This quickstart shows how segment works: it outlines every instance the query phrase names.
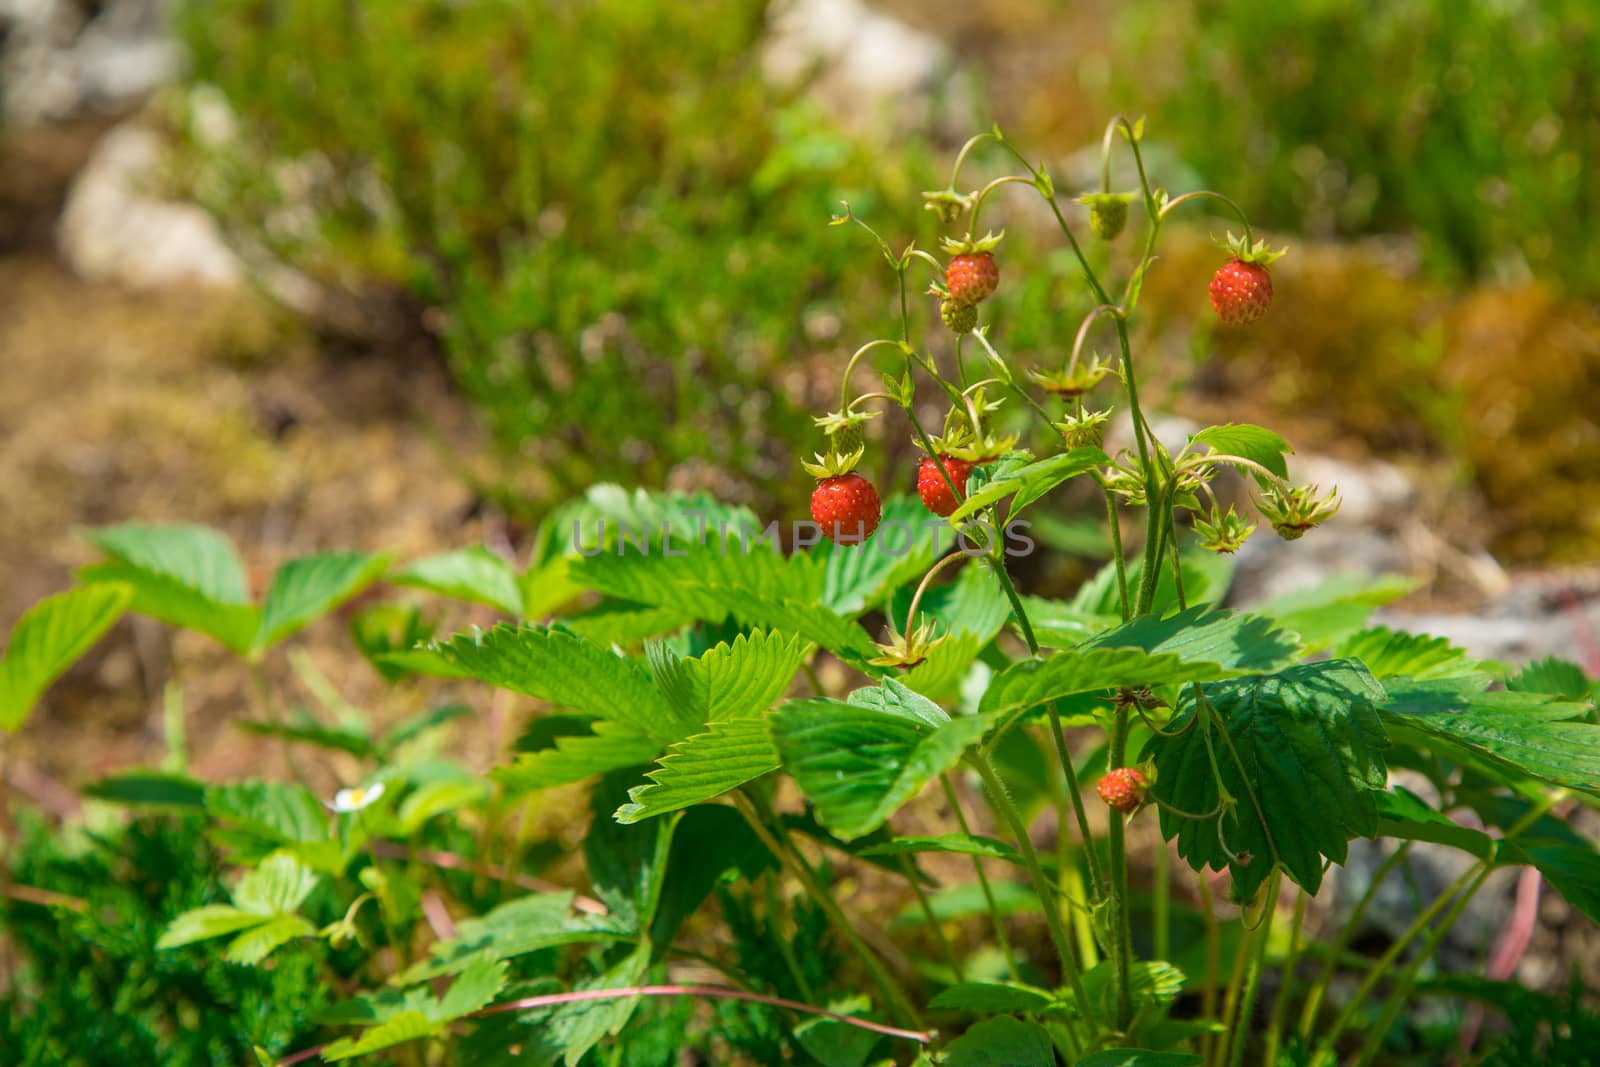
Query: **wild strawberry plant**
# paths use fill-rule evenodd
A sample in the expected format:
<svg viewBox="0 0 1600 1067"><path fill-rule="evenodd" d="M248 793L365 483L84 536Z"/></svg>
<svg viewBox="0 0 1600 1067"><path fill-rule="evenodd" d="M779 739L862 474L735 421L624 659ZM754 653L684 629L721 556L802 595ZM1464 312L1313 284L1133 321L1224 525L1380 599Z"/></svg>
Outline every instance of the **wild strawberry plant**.
<svg viewBox="0 0 1600 1067"><path fill-rule="evenodd" d="M1205 190L1170 197L1146 177L1139 124L1115 119L1103 145L1132 153L1141 186L1078 197L1095 239L1114 242L1141 213L1131 271L1117 283L1081 241L1050 177L996 131L973 139L927 204L950 230L945 258L876 239L899 283L896 330L861 344L840 372L841 407L821 417L811 523L792 533L713 499L597 487L546 520L522 569L479 547L396 566L387 555L329 553L288 561L255 598L234 548L212 530L126 525L91 534L104 559L18 622L0 666L0 725L16 730L44 688L127 610L209 635L238 655L260 696L249 730L331 759L346 787L321 797L299 781L198 782L181 768L124 772L93 787L98 798L199 819L236 878L169 914L155 948L265 969L290 952L341 999L292 1025L239 1023L261 1062L675 1063L681 1045L705 1046L716 1062L1079 1066L1374 1062L1465 906L1497 868L1530 865L1591 919L1600 914L1600 853L1558 816L1600 796L1596 685L1556 660L1513 672L1434 639L1366 625L1372 607L1398 590L1331 586L1240 612L1221 608L1231 554L1259 525L1238 511L1244 489L1275 534L1294 541L1336 512L1337 494L1292 482L1286 440L1260 425L1211 425L1174 448L1156 437L1141 405L1132 327L1163 230L1176 211L1209 198L1243 226L1209 291L1223 322L1244 324L1268 310L1271 254L1230 200ZM351 616L352 640L395 685L417 675L524 696L537 708L507 761L484 776L438 754L438 730L474 714L450 703L377 732L302 661L294 661L326 714L286 713L264 666L296 632L382 580L423 599L366 606ZM1028 366L1007 355L988 300L1015 266L979 221L997 191L1015 184L1044 199L1095 303L1050 363ZM1313 947L1306 906L1358 837L1464 851L1466 872L1382 953L1345 976L1355 922ZM1066 600L1023 593L1011 571L1036 546L1025 519L1084 499L1105 516L1109 563ZM881 495L869 476L867 423L889 408L923 452L913 493ZM563 837L528 841L528 819L587 783L581 881L540 880ZM433 614L451 600L503 619L487 629L439 635ZM971 190L961 173L980 149L1021 166ZM852 392L863 364L885 371L880 389ZM947 415L931 430L919 419L930 396ZM926 272L932 301L920 314L911 296ZM1020 416L1047 446L1019 448ZM1105 451L1114 414L1128 447ZM892 923L879 910L904 898L911 905ZM1169 871L1169 847L1197 876Z"/></svg>

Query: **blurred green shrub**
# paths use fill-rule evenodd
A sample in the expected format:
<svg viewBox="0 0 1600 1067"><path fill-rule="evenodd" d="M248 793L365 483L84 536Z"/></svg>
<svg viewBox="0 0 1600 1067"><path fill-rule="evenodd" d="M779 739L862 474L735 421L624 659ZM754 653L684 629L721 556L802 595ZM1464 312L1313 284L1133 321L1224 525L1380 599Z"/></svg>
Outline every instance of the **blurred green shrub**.
<svg viewBox="0 0 1600 1067"><path fill-rule="evenodd" d="M1585 0L1284 0L1274 3L1162 2L1125 5L1118 27L1123 54L1142 54L1152 61L1119 67L1122 98L1160 117L1159 127L1212 187L1225 188L1254 215L1314 236L1391 232L1418 232L1430 265L1448 277L1540 275L1576 292L1600 292L1600 7Z"/></svg>
<svg viewBox="0 0 1600 1067"><path fill-rule="evenodd" d="M772 386L784 364L829 341L849 306L888 298L887 285L843 291L837 280L850 259L870 254L856 237L825 225L842 198L869 212L891 200L914 212L915 189L885 187L889 170L805 105L765 84L756 47L766 16L764 0L597 0L590 2L480 0L193 0L181 13L195 83L219 88L233 112L232 131L194 154L193 189L238 235L324 282L356 294L377 283L400 287L431 308L458 383L484 409L501 440L547 469L561 490L609 477L656 485L682 460L706 456L716 468L770 479L789 456L761 455L777 441L812 437L804 376L787 375L788 391ZM207 140L199 108L190 108L193 141Z"/></svg>

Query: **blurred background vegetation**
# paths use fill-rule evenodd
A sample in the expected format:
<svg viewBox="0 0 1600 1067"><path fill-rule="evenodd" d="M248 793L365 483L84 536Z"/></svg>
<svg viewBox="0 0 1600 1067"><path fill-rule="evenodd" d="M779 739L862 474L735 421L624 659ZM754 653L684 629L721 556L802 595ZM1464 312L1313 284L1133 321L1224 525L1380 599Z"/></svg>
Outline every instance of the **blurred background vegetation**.
<svg viewBox="0 0 1600 1067"><path fill-rule="evenodd" d="M915 192L935 184L952 147L950 131L840 122L800 88L774 88L759 54L772 12L763 0L716 0L696 5L618 0L589 4L377 0L359 5L281 0L210 0L184 5L180 23L190 59L185 183L237 239L435 335L458 387L482 409L502 449L546 475L552 501L599 478L710 489L768 506L795 506L793 454L816 446L808 418L828 405L838 354L886 328L887 274L857 237L822 225L842 199L889 234L933 242ZM1211 379L1325 423L1327 440L1444 460L1498 517L1489 540L1518 559L1587 557L1595 549L1599 439L1590 402L1600 393L1592 299L1600 290L1596 157L1600 141L1600 10L1581 0L1411 0L1375 6L1353 1L1065 3L886 4L943 41L977 77L964 105L972 129L992 112L1023 145L1071 164L1093 145L1106 114L1146 112L1175 189L1199 183L1230 192L1256 220L1305 248L1355 240L1350 256L1323 256L1314 277L1287 264L1290 292L1261 336L1216 338ZM1014 344L1060 347L1063 329L1044 318L1051 294L1077 298L1069 276L1046 273L1007 287ZM234 118L227 138L207 137L195 113L218 90ZM1177 290L1172 331L1206 330L1202 304ZM1197 292L1207 256L1199 247L1170 271ZM1032 237L1024 227L1007 252L1020 260ZM508 507L540 511L545 503L507 494Z"/></svg>

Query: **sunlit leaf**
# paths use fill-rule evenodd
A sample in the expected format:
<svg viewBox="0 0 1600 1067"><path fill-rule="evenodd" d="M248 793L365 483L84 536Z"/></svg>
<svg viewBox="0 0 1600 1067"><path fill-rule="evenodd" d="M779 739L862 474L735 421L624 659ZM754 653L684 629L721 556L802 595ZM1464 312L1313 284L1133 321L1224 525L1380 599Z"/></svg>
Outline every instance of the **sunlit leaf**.
<svg viewBox="0 0 1600 1067"><path fill-rule="evenodd" d="M388 580L394 584L424 589L444 596L486 605L512 615L520 615L524 607L517 573L505 559L485 546L474 546L424 558L393 573Z"/></svg>
<svg viewBox="0 0 1600 1067"><path fill-rule="evenodd" d="M378 579L387 568L391 557L387 554L371 555L353 552L328 552L291 559L277 570L266 595L254 646L258 651L274 645L325 615Z"/></svg>
<svg viewBox="0 0 1600 1067"><path fill-rule="evenodd" d="M134 596L133 586L109 583L88 585L45 598L24 613L12 629L0 662L0 729L13 732L25 722L41 694L114 625Z"/></svg>

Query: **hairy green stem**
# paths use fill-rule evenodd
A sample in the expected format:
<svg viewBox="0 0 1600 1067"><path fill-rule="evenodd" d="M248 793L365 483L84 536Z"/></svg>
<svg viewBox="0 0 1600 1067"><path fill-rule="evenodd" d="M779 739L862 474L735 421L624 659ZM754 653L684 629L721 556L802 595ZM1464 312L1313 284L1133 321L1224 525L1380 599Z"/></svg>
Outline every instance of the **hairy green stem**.
<svg viewBox="0 0 1600 1067"><path fill-rule="evenodd" d="M1303 920L1308 894L1302 888L1296 892L1296 901L1293 913L1288 951L1281 969L1282 976L1267 1032L1263 1064L1277 1064L1282 1032L1287 1018L1288 1008L1294 988L1294 979L1299 957Z"/></svg>
<svg viewBox="0 0 1600 1067"><path fill-rule="evenodd" d="M1111 931L1110 957L1116 1009L1116 1029L1127 1030L1132 1018L1131 973L1132 954L1128 904L1125 821L1120 814L1113 812L1109 824L1108 840L1111 871L1108 915ZM1120 705L1115 712L1108 750L1108 769L1115 770L1124 766L1128 729L1128 709Z"/></svg>
<svg viewBox="0 0 1600 1067"><path fill-rule="evenodd" d="M1007 823L1016 840L1033 888L1044 914L1049 931L1065 975L1081 1010L1081 1017L1091 1036L1099 1029L1092 1006L1083 985L1081 971L1061 919L1060 902L1054 888L1044 874L1035 849L1019 811L989 761L983 754L974 752L968 755L967 760L983 781L995 809Z"/></svg>
<svg viewBox="0 0 1600 1067"><path fill-rule="evenodd" d="M1338 964L1383 884L1395 868L1405 859L1412 845L1410 839L1401 842L1376 870L1348 919L1344 921L1328 952L1325 966L1312 986L1303 1005L1299 1023L1299 1032L1303 1040L1309 1041L1321 1003L1337 970Z"/></svg>
<svg viewBox="0 0 1600 1067"><path fill-rule="evenodd" d="M989 880L983 866L981 857L975 855L971 858L1002 953L1007 965L1008 973L1013 981L1019 981L1019 973L1013 950ZM971 831L959 798L948 774L942 774L940 778L946 797L963 835L971 837Z"/></svg>
<svg viewBox="0 0 1600 1067"><path fill-rule="evenodd" d="M823 910L830 922L857 954L891 1009L901 1020L918 1029L924 1028L920 1015L905 991L855 929L828 889L815 874L774 815L747 789L732 793L737 805L752 829L772 853L788 866L807 893Z"/></svg>
<svg viewBox="0 0 1600 1067"><path fill-rule="evenodd" d="M1266 912L1257 930L1252 933L1253 947L1243 995L1236 1018L1231 1029L1231 1052L1228 1067L1241 1067L1245 1048L1251 1031L1250 1024L1269 945L1272 922L1275 915L1281 872L1276 869L1268 884L1265 907Z"/></svg>

